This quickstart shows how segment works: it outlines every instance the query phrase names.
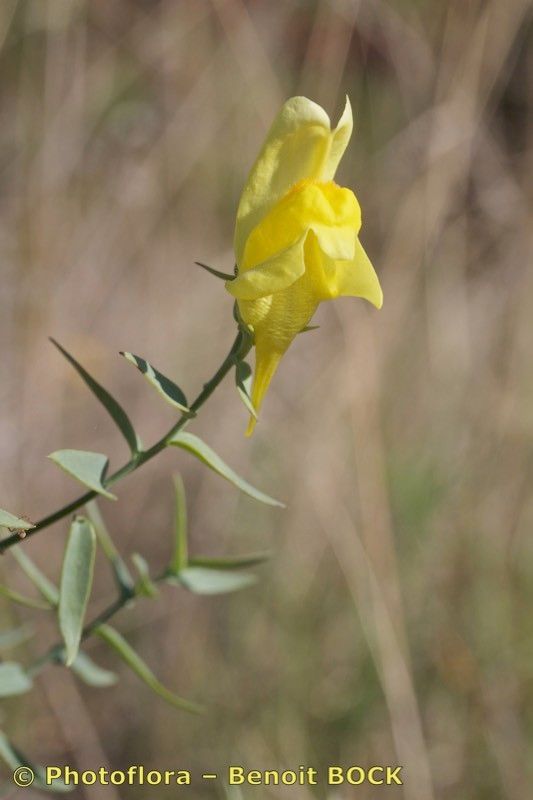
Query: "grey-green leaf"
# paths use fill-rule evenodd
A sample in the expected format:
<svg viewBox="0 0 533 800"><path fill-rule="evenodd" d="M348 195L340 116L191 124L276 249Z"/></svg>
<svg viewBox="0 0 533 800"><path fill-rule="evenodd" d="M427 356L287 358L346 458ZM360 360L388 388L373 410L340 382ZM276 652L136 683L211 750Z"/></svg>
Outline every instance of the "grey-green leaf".
<svg viewBox="0 0 533 800"><path fill-rule="evenodd" d="M207 595L228 593L247 588L255 583L257 579L255 575L241 572L200 567L196 567L190 566L181 571L177 579L182 585L190 591L198 594ZM177 582L172 577L169 582Z"/></svg>
<svg viewBox="0 0 533 800"><path fill-rule="evenodd" d="M130 420L126 413L119 404L106 389L99 384L57 341L52 338L50 340L76 370L89 388L105 408L123 435L129 446L133 455L141 450L142 446Z"/></svg>
<svg viewBox="0 0 533 800"><path fill-rule="evenodd" d="M86 653L79 651L71 666L72 671L86 684L95 688L106 688L116 684L118 680L118 676L114 673L101 667L94 662Z"/></svg>
<svg viewBox="0 0 533 800"><path fill-rule="evenodd" d="M36 587L45 600L53 606L57 606L59 601L59 592L56 586L52 583L48 579L28 556L20 546L12 548L12 554L25 574Z"/></svg>
<svg viewBox="0 0 533 800"><path fill-rule="evenodd" d="M109 559L118 588L123 595L128 596L132 594L134 587L134 580L126 564L117 549L108 531L95 498L86 504L86 508L87 514L94 527L98 543L102 549L106 557Z"/></svg>
<svg viewBox="0 0 533 800"><path fill-rule="evenodd" d="M131 557L139 575L139 580L136 586L136 594L148 597L155 597L158 593L157 587L153 582L150 576L149 567L145 559L139 553L133 553Z"/></svg>
<svg viewBox="0 0 533 800"><path fill-rule="evenodd" d="M18 531L23 531L31 529L35 527L35 525L27 520L22 518L19 518L7 511L0 509L0 527L3 527Z"/></svg>
<svg viewBox="0 0 533 800"><path fill-rule="evenodd" d="M251 394L252 372L251 367L244 361L240 360L236 362L235 376L236 388L243 403L249 412L257 420L257 414L251 400Z"/></svg>
<svg viewBox="0 0 533 800"><path fill-rule="evenodd" d="M4 698L9 696L18 695L28 692L32 687L32 682L30 678L23 669L20 664L10 661L6 661L0 664L0 698Z"/></svg>
<svg viewBox="0 0 533 800"><path fill-rule="evenodd" d="M107 491L103 483L109 462L107 456L99 453L70 449L56 451L47 457L53 461L67 473L84 485L109 499L116 500L116 496Z"/></svg>
<svg viewBox="0 0 533 800"><path fill-rule="evenodd" d="M246 556L228 557L206 557L202 556L192 557L189 560L189 566L202 567L209 569L228 570L235 570L244 569L259 565L267 561L270 557L270 553L259 553Z"/></svg>
<svg viewBox="0 0 533 800"><path fill-rule="evenodd" d="M98 627L95 632L109 645L141 680L160 697L168 703L179 709L193 713L201 713L202 709L197 705L179 697L162 685L150 669L121 634L109 625L105 624Z"/></svg>
<svg viewBox="0 0 533 800"><path fill-rule="evenodd" d="M198 458L210 468L237 487L246 494L259 501L272 506L284 507L284 504L267 495L254 487L238 475L202 440L193 434L186 432L180 432L170 439L168 444L182 448L190 452Z"/></svg>
<svg viewBox="0 0 533 800"><path fill-rule="evenodd" d="M0 664L0 698L4 698L10 696L19 695L28 692L32 687L32 682L30 678L23 669L20 664L10 661L6 661Z"/></svg>
<svg viewBox="0 0 533 800"><path fill-rule="evenodd" d="M174 547L169 569L171 573L176 574L187 565L188 557L187 509L185 489L181 475L176 475L174 479L176 498L176 502L174 526Z"/></svg>
<svg viewBox="0 0 533 800"><path fill-rule="evenodd" d="M49 610L53 607L50 604L34 598L28 597L16 591L11 589L7 586L0 584L0 595L5 597L14 602L27 607L39 610Z"/></svg>
<svg viewBox="0 0 533 800"><path fill-rule="evenodd" d="M72 523L63 562L61 578L58 615L60 628L65 646L65 662L67 666L71 665L76 657L80 643L86 609L92 584L96 545L96 537L92 524L86 519L78 516Z"/></svg>
<svg viewBox="0 0 533 800"><path fill-rule="evenodd" d="M3 651L13 649L26 642L33 637L34 633L33 628L29 625L23 625L16 628L0 632L0 651Z"/></svg>
<svg viewBox="0 0 533 800"><path fill-rule="evenodd" d="M33 775L35 780L33 786L43 791L64 793L72 791L72 787L68 786L61 780L56 780L51 784L47 784L45 770L40 766L36 765L27 759L12 743L3 732L0 731L0 757L13 772L19 768L26 767Z"/></svg>
<svg viewBox="0 0 533 800"><path fill-rule="evenodd" d="M186 397L182 390L171 380L162 374L144 359L129 352L124 351L120 353L140 371L152 386L169 404L183 412L189 411Z"/></svg>

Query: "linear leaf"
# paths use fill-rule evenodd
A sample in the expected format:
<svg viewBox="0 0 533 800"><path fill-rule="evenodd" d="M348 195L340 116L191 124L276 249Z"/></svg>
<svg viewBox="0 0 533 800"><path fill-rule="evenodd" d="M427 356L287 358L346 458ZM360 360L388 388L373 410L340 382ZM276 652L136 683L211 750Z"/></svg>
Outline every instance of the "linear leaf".
<svg viewBox="0 0 533 800"><path fill-rule="evenodd" d="M158 594L158 590L156 586L153 582L150 576L149 567L147 562L139 553L133 553L131 557L139 575L139 580L136 586L136 593L148 597L154 597Z"/></svg>
<svg viewBox="0 0 533 800"><path fill-rule="evenodd" d="M214 276L226 281L230 279L230 281L235 279L235 275L227 273L220 271L201 262L196 261L195 264L207 271Z"/></svg>
<svg viewBox="0 0 533 800"><path fill-rule="evenodd" d="M107 491L103 484L109 461L106 455L94 452L70 449L56 451L48 456L48 457L62 469L81 483L96 492L112 500L117 500L116 496Z"/></svg>
<svg viewBox="0 0 533 800"><path fill-rule="evenodd" d="M32 687L33 683L20 664L10 661L6 661L0 664L0 698L4 698L10 696L19 695L28 692Z"/></svg>
<svg viewBox="0 0 533 800"><path fill-rule="evenodd" d="M174 479L176 502L174 526L174 549L169 568L170 572L176 574L187 565L188 559L187 509L186 500L186 495L183 481L180 475L176 475Z"/></svg>
<svg viewBox="0 0 533 800"><path fill-rule="evenodd" d="M146 379L169 404L183 412L189 411L186 397L182 390L171 380L162 374L144 359L129 352L123 351L120 353L143 374Z"/></svg>
<svg viewBox="0 0 533 800"><path fill-rule="evenodd" d="M65 661L66 665L70 667L78 652L86 609L92 584L96 545L96 536L92 525L86 518L78 517L72 522L64 557L61 577L59 607L58 612L60 628L66 650Z"/></svg>
<svg viewBox="0 0 533 800"><path fill-rule="evenodd" d="M57 341L52 338L50 340L76 370L89 388L106 409L123 435L129 446L132 454L136 454L142 449L142 445L127 414L109 392L96 381L73 356L66 351Z"/></svg>
<svg viewBox="0 0 533 800"><path fill-rule="evenodd" d="M72 671L86 684L95 688L106 688L116 684L118 681L118 676L114 673L101 667L94 662L86 653L79 651L71 666Z"/></svg>
<svg viewBox="0 0 533 800"><path fill-rule="evenodd" d="M233 570L244 569L262 564L270 558L270 554L266 553L258 553L240 557L202 557L204 556L192 557L189 560L189 566L202 567L210 569L227 570Z"/></svg>
<svg viewBox="0 0 533 800"><path fill-rule="evenodd" d="M34 633L32 627L29 625L22 625L20 627L0 632L0 651L3 651L13 649L26 642L33 637Z"/></svg>
<svg viewBox="0 0 533 800"><path fill-rule="evenodd" d="M72 791L72 787L68 786L61 780L57 779L51 784L47 784L45 769L33 763L13 745L4 733L0 731L0 757L13 772L22 767L27 767L35 777L34 787L43 791L64 793Z"/></svg>
<svg viewBox="0 0 533 800"><path fill-rule="evenodd" d="M98 542L104 553L110 562L117 585L122 594L129 595L133 592L134 586L134 580L125 562L118 551L108 531L95 499L86 504L87 515L94 527Z"/></svg>
<svg viewBox="0 0 533 800"><path fill-rule="evenodd" d="M12 549L11 553L23 571L36 587L43 597L53 606L57 606L59 601L59 592L57 588L41 571L23 550L18 546Z"/></svg>
<svg viewBox="0 0 533 800"><path fill-rule="evenodd" d="M190 566L181 571L176 579L187 589L192 592L203 595L220 594L237 591L248 587L254 584L257 580L256 576L250 573ZM170 582L177 582L172 577Z"/></svg>
<svg viewBox="0 0 533 800"><path fill-rule="evenodd" d="M179 709L193 713L201 713L202 709L197 705L179 697L162 685L150 669L121 634L109 625L105 624L99 626L95 632L110 646L115 650L120 657L141 680L159 696L168 703Z"/></svg>
<svg viewBox="0 0 533 800"><path fill-rule="evenodd" d="M23 531L31 529L35 527L35 525L27 520L22 518L19 518L7 511L0 509L0 527L11 528L9 529Z"/></svg>
<svg viewBox="0 0 533 800"><path fill-rule="evenodd" d="M270 497L254 487L238 475L204 442L198 437L193 434L186 432L180 432L173 437L168 443L171 445L179 447L189 451L214 471L230 482L246 494L255 499L266 504L274 506L284 507L284 504Z"/></svg>
<svg viewBox="0 0 533 800"><path fill-rule="evenodd" d="M39 610L49 610L53 607L48 603L44 603L43 601L28 597L4 585L0 584L0 594L14 602L27 607Z"/></svg>

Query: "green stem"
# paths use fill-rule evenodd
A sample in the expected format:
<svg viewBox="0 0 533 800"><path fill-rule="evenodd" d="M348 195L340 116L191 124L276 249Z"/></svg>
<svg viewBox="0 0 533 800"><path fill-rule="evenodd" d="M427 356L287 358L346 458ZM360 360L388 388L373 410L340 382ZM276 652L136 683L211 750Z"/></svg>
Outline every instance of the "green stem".
<svg viewBox="0 0 533 800"><path fill-rule="evenodd" d="M161 439L152 445L149 449L136 454L125 464L103 481L105 487L110 486L137 469L167 447L171 439L181 430L206 402L234 365L238 359L244 358L251 348L252 342L249 334L240 329L227 356L217 371L205 385L190 407ZM38 521L33 528L25 532L25 536L21 538L20 533L14 533L0 542L0 555L8 549L67 516L99 495L94 491L88 491L70 503Z"/></svg>
<svg viewBox="0 0 533 800"><path fill-rule="evenodd" d="M244 358L251 348L251 339L244 331L240 330L226 358L213 376L204 386L187 413L183 414L175 425L158 441L147 450L134 457L121 468L106 479L104 485L108 486L133 471L167 447L169 442L197 412L209 398L239 358ZM85 641L99 626L107 622L137 596L133 588L132 592L124 591L86 625L82 633L81 640ZM28 532L28 536L50 525L88 502L95 497L96 493L91 491L37 523L34 529ZM64 646L58 642L28 667L28 674L35 676L50 662L60 662ZM0 552L10 546L9 541L13 544L21 540L16 536L5 540L0 545ZM169 575L166 569L162 574L153 579L155 583L160 583Z"/></svg>

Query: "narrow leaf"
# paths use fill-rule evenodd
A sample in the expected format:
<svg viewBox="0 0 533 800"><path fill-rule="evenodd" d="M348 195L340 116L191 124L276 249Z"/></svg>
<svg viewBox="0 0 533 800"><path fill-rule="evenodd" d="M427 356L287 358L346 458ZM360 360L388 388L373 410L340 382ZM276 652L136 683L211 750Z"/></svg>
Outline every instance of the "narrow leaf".
<svg viewBox="0 0 533 800"><path fill-rule="evenodd" d="M210 568L196 567L190 566L181 571L178 576L171 576L169 582L174 583L179 582L187 589L192 592L203 595L222 594L237 591L253 585L257 580L256 576L250 573L234 572L227 570L218 570Z"/></svg>
<svg viewBox="0 0 533 800"><path fill-rule="evenodd" d="M222 558L213 558L200 556L198 557L193 557L189 559L189 566L202 567L209 569L228 570L234 570L243 569L259 565L265 562L270 558L270 554L266 553L260 553L247 556Z"/></svg>
<svg viewBox="0 0 533 800"><path fill-rule="evenodd" d="M11 529L15 531L23 531L31 529L35 527L34 524L23 518L19 518L7 511L0 509L0 527L3 527Z"/></svg>
<svg viewBox="0 0 533 800"><path fill-rule="evenodd" d="M174 480L176 499L176 504L174 526L174 549L169 568L170 572L176 574L187 565L188 559L187 509L186 500L186 496L183 481L180 475L175 475Z"/></svg>
<svg viewBox="0 0 533 800"><path fill-rule="evenodd" d="M169 404L183 412L189 411L186 397L182 390L171 380L158 371L148 362L143 358L122 350L121 354L140 371L152 386Z"/></svg>
<svg viewBox="0 0 533 800"><path fill-rule="evenodd" d="M310 325L305 327L299 332L302 333L309 332L320 328L320 326L316 325Z"/></svg>
<svg viewBox="0 0 533 800"><path fill-rule="evenodd" d="M86 684L95 688L106 688L116 684L118 681L118 676L114 673L101 667L94 662L86 653L79 651L71 666L72 671Z"/></svg>
<svg viewBox="0 0 533 800"><path fill-rule="evenodd" d="M223 280L230 280L230 281L235 279L235 275L227 273L220 271L201 262L196 261L195 264L207 271L211 274Z"/></svg>
<svg viewBox="0 0 533 800"><path fill-rule="evenodd" d="M105 388L100 385L57 341L52 338L50 340L76 370L89 388L106 409L123 435L129 446L132 454L136 454L141 450L142 446L130 420L125 412L120 405Z"/></svg>
<svg viewBox="0 0 533 800"><path fill-rule="evenodd" d="M57 588L41 571L29 557L23 549L17 546L12 549L12 554L25 574L36 587L42 596L53 606L57 606L59 601L59 592Z"/></svg>
<svg viewBox="0 0 533 800"><path fill-rule="evenodd" d="M51 784L47 784L46 779L46 773L44 768L33 763L13 745L4 733L0 731L0 757L13 772L22 768L28 768L27 776L34 775L34 782L33 787L48 792L59 792L63 793L72 791L72 787L68 786L61 780L57 779Z"/></svg>
<svg viewBox="0 0 533 800"><path fill-rule="evenodd" d="M168 703L179 709L193 713L201 713L202 709L198 706L177 696L162 685L150 669L121 634L109 625L100 625L95 632L110 646L115 650L120 657L141 680L159 696Z"/></svg>
<svg viewBox="0 0 533 800"><path fill-rule="evenodd" d="M26 596L4 585L0 584L0 594L14 602L24 606L39 610L49 610L53 607L48 603L32 598Z"/></svg>
<svg viewBox="0 0 533 800"><path fill-rule="evenodd" d="M257 420L257 414L250 398L252 377L252 368L244 361L236 361L235 380L237 390L241 399L249 413Z"/></svg>
<svg viewBox="0 0 533 800"><path fill-rule="evenodd" d="M158 589L151 579L148 564L144 558L139 553L133 553L131 557L139 575L139 580L135 588L137 594L147 597L155 597L158 593Z"/></svg>
<svg viewBox="0 0 533 800"><path fill-rule="evenodd" d="M266 504L275 506L284 507L284 504L274 499L255 488L239 476L227 465L222 460L209 446L198 437L193 434L185 432L180 432L173 437L168 443L171 445L179 447L189 451L214 471L230 482L246 494L255 499Z"/></svg>
<svg viewBox="0 0 533 800"><path fill-rule="evenodd" d="M0 663L0 698L4 698L10 696L19 695L28 692L32 687L32 682L19 663L8 661Z"/></svg>
<svg viewBox="0 0 533 800"><path fill-rule="evenodd" d="M125 562L118 551L108 531L95 499L92 499L86 506L87 514L94 527L98 543L111 564L115 580L121 593L125 595L129 595L133 592L134 586L134 580Z"/></svg>
<svg viewBox="0 0 533 800"><path fill-rule="evenodd" d="M47 457L53 461L62 469L81 483L96 492L112 500L116 500L116 496L107 491L103 483L109 462L107 456L99 453L69 449L56 451Z"/></svg>
<svg viewBox="0 0 533 800"><path fill-rule="evenodd" d="M78 652L86 609L92 584L96 544L96 536L92 525L86 518L78 517L72 522L64 557L61 577L59 607L58 611L60 628L65 646L66 655L65 662L68 667L72 664Z"/></svg>
<svg viewBox="0 0 533 800"><path fill-rule="evenodd" d="M29 625L22 625L20 627L0 632L0 651L3 651L13 649L26 642L33 637L34 633L32 627Z"/></svg>

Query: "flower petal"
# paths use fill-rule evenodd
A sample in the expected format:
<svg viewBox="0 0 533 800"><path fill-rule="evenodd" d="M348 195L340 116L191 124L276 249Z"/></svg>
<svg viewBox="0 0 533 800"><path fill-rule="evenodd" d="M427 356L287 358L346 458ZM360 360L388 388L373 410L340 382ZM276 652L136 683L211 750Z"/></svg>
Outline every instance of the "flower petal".
<svg viewBox="0 0 533 800"><path fill-rule="evenodd" d="M351 136L353 128L353 121L351 105L347 95L346 100L345 107L337 126L333 132L330 149L323 172L322 180L326 181L334 178L338 165L345 151Z"/></svg>
<svg viewBox="0 0 533 800"><path fill-rule="evenodd" d="M255 300L275 293L290 286L303 275L305 270L304 247L307 233L305 232L295 243L266 261L259 264L255 267L242 272L233 280L226 282L225 287L231 295L240 300Z"/></svg>
<svg viewBox="0 0 533 800"><path fill-rule="evenodd" d="M332 259L338 259L351 260L354 256L355 238L361 227L361 210L357 199L352 191L346 188L340 187L332 181L316 186L323 194L325 201L321 204L316 203L315 219L310 222L310 227L316 235L321 250Z"/></svg>
<svg viewBox="0 0 533 800"><path fill-rule="evenodd" d="M383 302L383 295L379 280L371 263L357 236L355 242L355 253L353 259L349 261L334 261L323 256L324 277L323 282L324 300L331 299L341 296L349 296L362 297L370 302L379 309Z"/></svg>
<svg viewBox="0 0 533 800"><path fill-rule="evenodd" d="M335 259L351 259L354 255L354 238L361 226L361 210L356 198L351 190L339 187L332 180L326 183L304 180L295 185L269 211L249 235L239 267L241 273L266 261L298 241L306 231L312 230L316 235L320 245L327 255Z"/></svg>
<svg viewBox="0 0 533 800"><path fill-rule="evenodd" d="M259 156L250 173L241 197L237 214L234 243L237 263L240 268L246 242L251 232L277 201L286 194L293 185L304 179L317 180L327 180L332 177L351 133L351 110L348 101L338 127L332 132L328 115L320 106L304 97L293 97L286 102L271 127Z"/></svg>
<svg viewBox="0 0 533 800"><path fill-rule="evenodd" d="M256 360L251 400L254 408L256 412L256 416L250 414L248 426L246 432L246 436L250 436L254 431L257 419L257 414L261 407L265 395L269 387L270 383L282 357L282 353L268 346L262 346L260 342L256 346Z"/></svg>

